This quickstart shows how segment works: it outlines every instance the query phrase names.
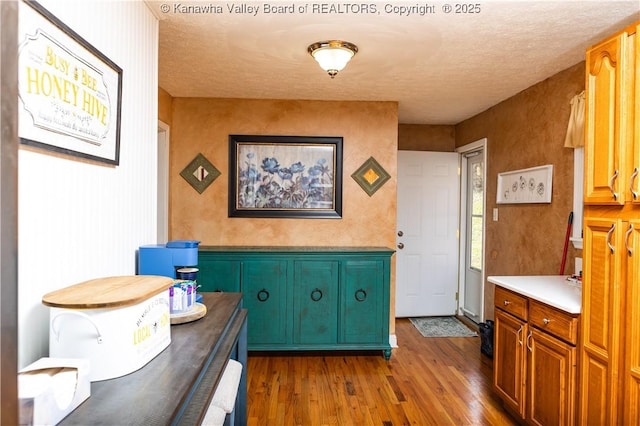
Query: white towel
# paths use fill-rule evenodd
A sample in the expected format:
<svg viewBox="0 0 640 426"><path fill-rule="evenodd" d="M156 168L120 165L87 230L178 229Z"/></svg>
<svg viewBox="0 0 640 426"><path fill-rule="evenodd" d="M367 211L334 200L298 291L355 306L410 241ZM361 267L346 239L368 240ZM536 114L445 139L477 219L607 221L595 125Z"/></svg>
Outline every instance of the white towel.
<svg viewBox="0 0 640 426"><path fill-rule="evenodd" d="M211 404L220 408L227 413L231 413L234 408L243 366L240 362L233 360L229 360L214 394Z"/></svg>
<svg viewBox="0 0 640 426"><path fill-rule="evenodd" d="M224 425L225 420L226 416L226 412L222 409L217 406L210 404L203 420L202 425L205 426L220 426Z"/></svg>

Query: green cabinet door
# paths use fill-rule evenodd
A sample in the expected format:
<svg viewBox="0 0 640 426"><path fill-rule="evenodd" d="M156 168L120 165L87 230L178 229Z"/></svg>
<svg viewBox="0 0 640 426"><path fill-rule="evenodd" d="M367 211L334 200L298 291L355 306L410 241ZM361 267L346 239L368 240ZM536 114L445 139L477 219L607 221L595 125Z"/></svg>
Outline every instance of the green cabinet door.
<svg viewBox="0 0 640 426"><path fill-rule="evenodd" d="M381 343L388 339L388 325L389 321L388 306L389 302L385 291L383 279L384 275L384 262L380 260L356 260L350 259L343 262L342 279L340 343L370 343L374 342Z"/></svg>
<svg viewBox="0 0 640 426"><path fill-rule="evenodd" d="M286 320L287 308L287 260L264 258L258 259L246 259L242 261L242 289L244 306L248 311L248 344L254 349L258 349L258 345L286 344L287 340Z"/></svg>
<svg viewBox="0 0 640 426"><path fill-rule="evenodd" d="M232 260L221 258L217 255L199 251L197 284L199 285L198 292L213 292L217 291L230 292L240 292L240 262L236 260Z"/></svg>
<svg viewBox="0 0 640 426"><path fill-rule="evenodd" d="M315 260L296 260L294 265L293 310L294 319L293 344L333 344L337 343L338 279L339 263L335 261Z"/></svg>

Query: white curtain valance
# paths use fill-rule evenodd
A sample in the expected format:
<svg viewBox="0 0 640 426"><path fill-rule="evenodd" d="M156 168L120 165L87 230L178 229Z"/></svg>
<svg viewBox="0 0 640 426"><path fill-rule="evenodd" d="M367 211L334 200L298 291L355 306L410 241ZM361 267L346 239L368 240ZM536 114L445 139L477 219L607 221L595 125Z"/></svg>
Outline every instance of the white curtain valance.
<svg viewBox="0 0 640 426"><path fill-rule="evenodd" d="M584 130L585 118L585 92L583 91L579 94L574 96L570 102L571 106L571 111L566 135L564 143L564 147L575 148L584 146L584 140L585 134Z"/></svg>

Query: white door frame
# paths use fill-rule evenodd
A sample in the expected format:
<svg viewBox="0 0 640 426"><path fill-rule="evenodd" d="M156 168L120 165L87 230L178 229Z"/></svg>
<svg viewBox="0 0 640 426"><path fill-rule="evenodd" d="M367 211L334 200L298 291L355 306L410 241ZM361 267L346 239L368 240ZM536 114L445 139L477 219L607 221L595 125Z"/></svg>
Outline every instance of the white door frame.
<svg viewBox="0 0 640 426"><path fill-rule="evenodd" d="M158 244L163 244L167 242L169 237L168 229L169 215L169 157L170 127L168 124L158 120L158 133L157 172L157 235L156 239Z"/></svg>
<svg viewBox="0 0 640 426"><path fill-rule="evenodd" d="M465 265L467 241L466 240L466 228L467 186L467 178L466 174L467 166L467 160L464 156L464 154L482 149L484 166L483 169L484 174L483 178L484 188L484 206L482 252L482 289L481 294L484 295L485 278L486 238L487 199L486 195L487 145L487 137L455 149L460 156L460 168L461 183L460 190L460 231L459 248L460 252L459 259L459 278L458 289L459 293L458 308L458 315L464 315L464 290L466 270ZM480 321L484 321L484 296L481 299L481 307L479 315Z"/></svg>

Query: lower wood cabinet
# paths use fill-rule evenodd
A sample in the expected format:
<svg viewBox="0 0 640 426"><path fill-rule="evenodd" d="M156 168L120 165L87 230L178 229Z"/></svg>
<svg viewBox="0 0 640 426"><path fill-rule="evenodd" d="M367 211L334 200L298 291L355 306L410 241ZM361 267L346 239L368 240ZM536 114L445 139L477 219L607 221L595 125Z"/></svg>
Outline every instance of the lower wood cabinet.
<svg viewBox="0 0 640 426"><path fill-rule="evenodd" d="M628 294L627 300L628 310L626 316L626 346L625 391L624 424L640 424L640 305L640 219L630 220L625 232L626 240L625 244L627 268ZM640 58L638 61L640 67Z"/></svg>
<svg viewBox="0 0 640 426"><path fill-rule="evenodd" d="M528 416L531 423L538 425L575 425L575 396L577 372L576 367L576 360L577 348L533 327L532 326L527 343L529 354Z"/></svg>
<svg viewBox="0 0 640 426"><path fill-rule="evenodd" d="M505 406L520 417L525 418L526 352L523 342L529 327L526 322L501 310L496 309L495 313L494 336L494 385L495 389L502 399Z"/></svg>
<svg viewBox="0 0 640 426"><path fill-rule="evenodd" d="M537 425L574 425L576 421L577 345L578 316L564 312L500 287L496 287L496 294L494 358L494 388L502 399L505 406L516 416L530 424Z"/></svg>
<svg viewBox="0 0 640 426"><path fill-rule="evenodd" d="M248 350L320 350L381 349L388 360L392 356L389 343L390 259L394 251L386 248L262 247L227 247L199 246L198 281L201 291L242 292L244 307L248 309Z"/></svg>

